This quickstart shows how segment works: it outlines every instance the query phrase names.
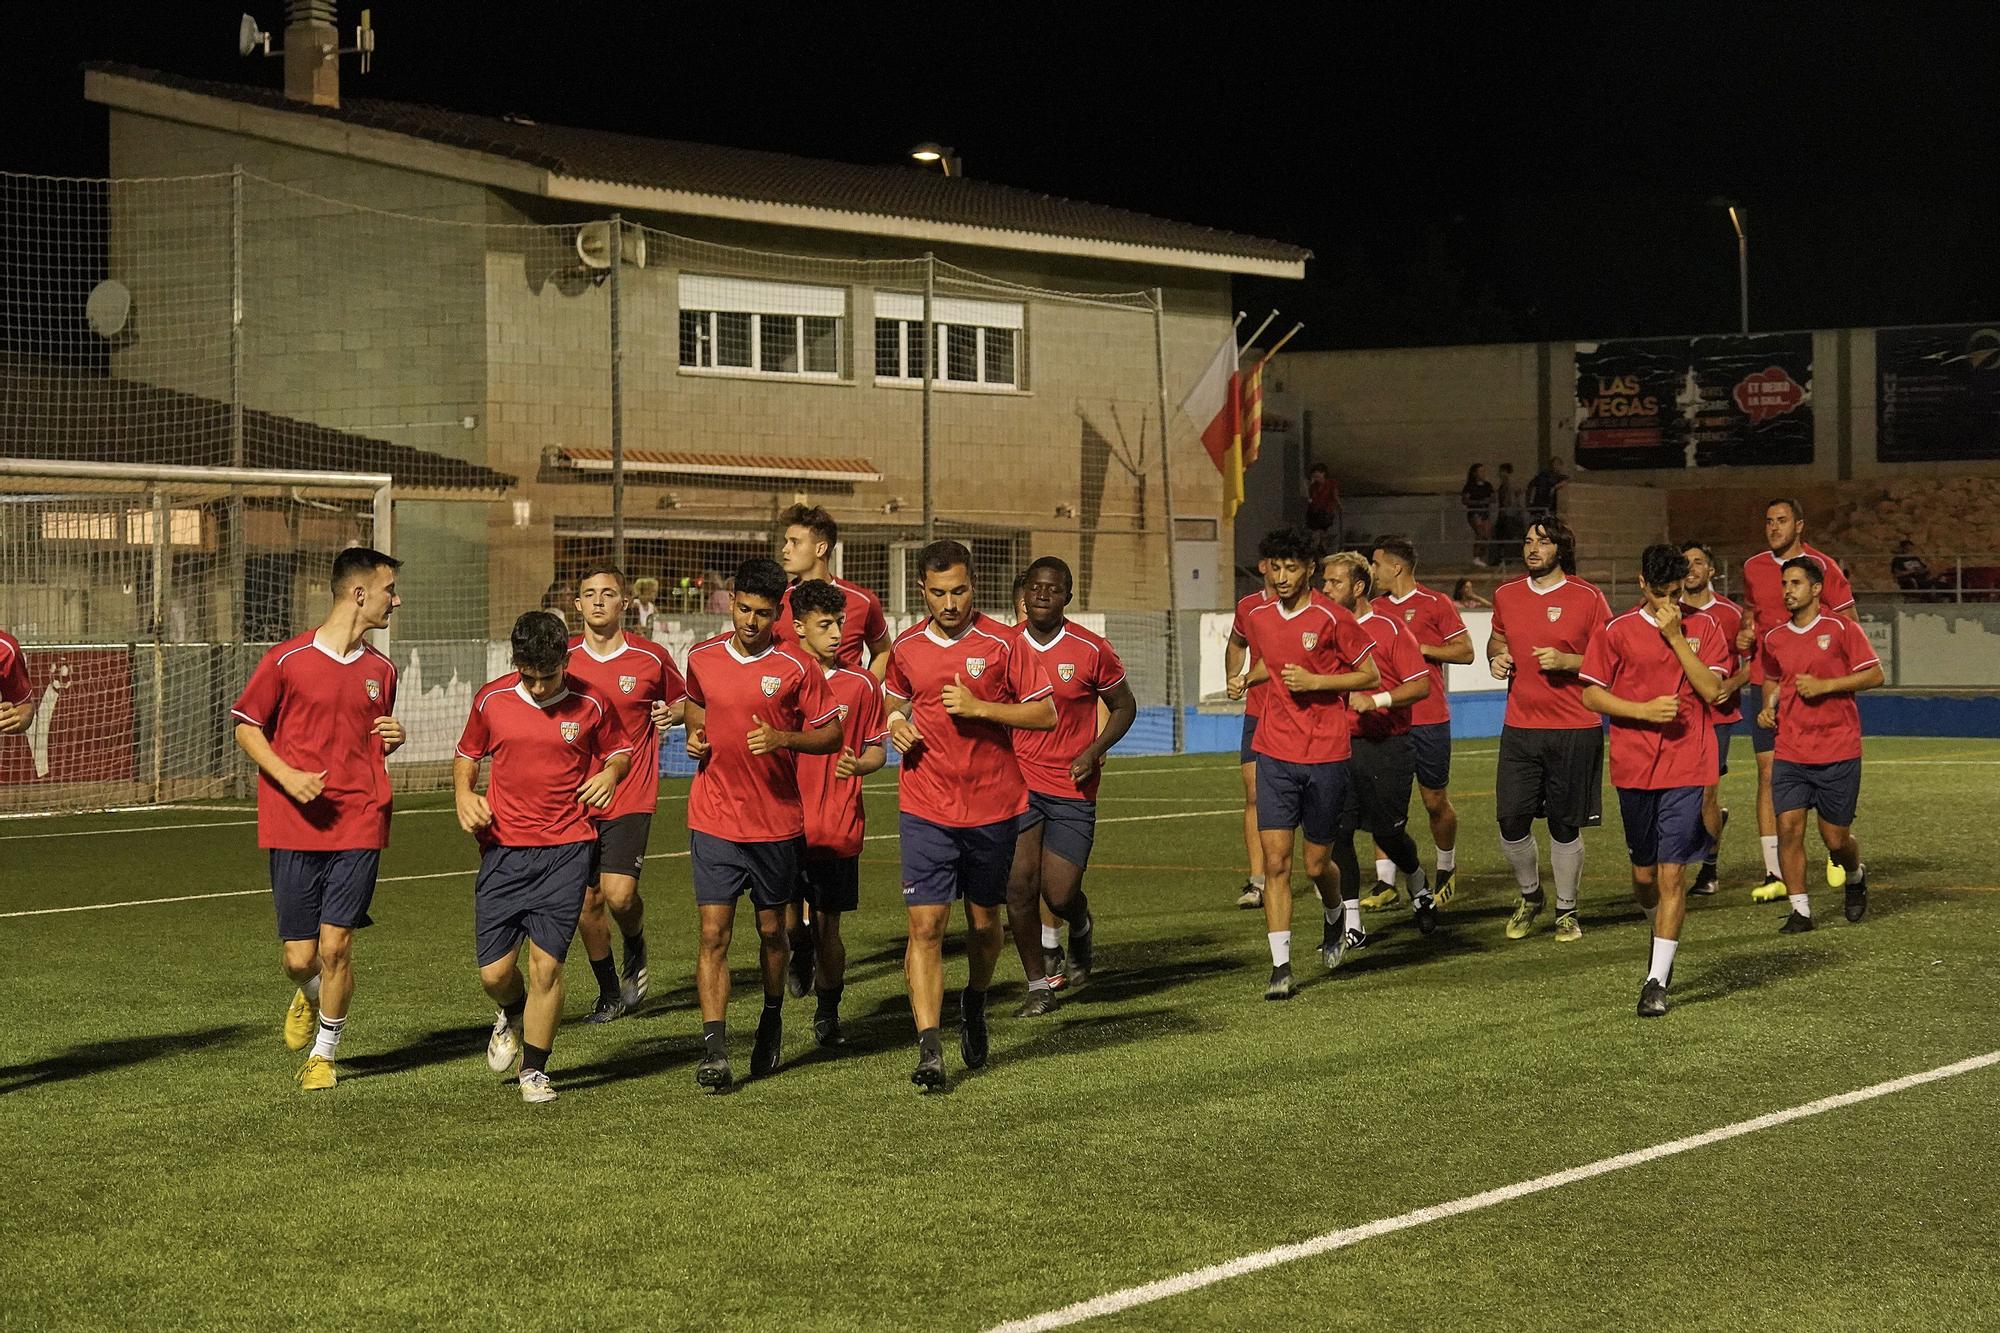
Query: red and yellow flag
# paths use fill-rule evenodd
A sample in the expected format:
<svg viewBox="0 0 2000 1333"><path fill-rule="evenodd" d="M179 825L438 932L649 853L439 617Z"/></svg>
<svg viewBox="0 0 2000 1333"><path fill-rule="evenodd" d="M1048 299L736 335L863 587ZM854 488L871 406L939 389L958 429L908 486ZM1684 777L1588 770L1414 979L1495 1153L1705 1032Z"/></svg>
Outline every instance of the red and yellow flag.
<svg viewBox="0 0 2000 1333"><path fill-rule="evenodd" d="M1241 374L1240 408L1242 420L1242 465L1246 468L1257 461L1260 454L1262 406L1261 375L1265 364L1261 361Z"/></svg>

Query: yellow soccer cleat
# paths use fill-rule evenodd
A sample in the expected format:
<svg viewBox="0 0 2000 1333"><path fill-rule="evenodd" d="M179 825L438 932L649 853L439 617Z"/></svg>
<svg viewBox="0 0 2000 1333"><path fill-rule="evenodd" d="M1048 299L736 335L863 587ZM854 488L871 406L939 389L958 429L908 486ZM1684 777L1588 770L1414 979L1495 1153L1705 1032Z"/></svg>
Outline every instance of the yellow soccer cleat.
<svg viewBox="0 0 2000 1333"><path fill-rule="evenodd" d="M1359 905L1365 911L1371 912L1385 910L1396 906L1400 900L1400 891L1396 886L1378 881L1374 891L1360 898Z"/></svg>
<svg viewBox="0 0 2000 1333"><path fill-rule="evenodd" d="M336 1085L336 1071L334 1063L330 1058L314 1054L305 1063L297 1073L296 1078L302 1090L307 1091L329 1089Z"/></svg>
<svg viewBox="0 0 2000 1333"><path fill-rule="evenodd" d="M1847 874L1843 867L1829 857L1826 863L1825 872L1826 883L1831 888L1843 888L1847 880Z"/></svg>
<svg viewBox="0 0 2000 1333"><path fill-rule="evenodd" d="M1767 875L1763 884L1751 892L1752 903L1767 903L1788 897L1788 891L1782 878Z"/></svg>
<svg viewBox="0 0 2000 1333"><path fill-rule="evenodd" d="M1517 940L1525 938L1530 934L1533 924L1543 909L1546 899L1532 900L1522 897L1506 924L1506 937L1511 940Z"/></svg>
<svg viewBox="0 0 2000 1333"><path fill-rule="evenodd" d="M283 1037L286 1047L293 1051L303 1050L313 1040L319 1017L317 1007L299 989L289 1007L284 1022Z"/></svg>
<svg viewBox="0 0 2000 1333"><path fill-rule="evenodd" d="M1554 939L1559 942L1573 942L1580 939L1583 933L1576 912L1573 910L1561 913L1557 917L1555 922Z"/></svg>

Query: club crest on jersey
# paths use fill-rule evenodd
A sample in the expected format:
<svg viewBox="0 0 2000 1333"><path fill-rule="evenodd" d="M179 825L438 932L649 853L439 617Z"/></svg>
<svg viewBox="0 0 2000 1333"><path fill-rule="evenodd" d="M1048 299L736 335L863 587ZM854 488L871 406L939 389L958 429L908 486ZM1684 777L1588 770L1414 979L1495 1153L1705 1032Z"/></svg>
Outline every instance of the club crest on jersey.
<svg viewBox="0 0 2000 1333"><path fill-rule="evenodd" d="M1832 636L1829 634L1821 634L1816 637L1816 644L1819 649L1824 650L1830 646Z"/></svg>
<svg viewBox="0 0 2000 1333"><path fill-rule="evenodd" d="M775 696L782 682L779 676L765 675L760 678L760 687L764 696L769 697Z"/></svg>
<svg viewBox="0 0 2000 1333"><path fill-rule="evenodd" d="M633 693L638 683L636 675L621 675L618 679L618 687L622 694L629 695Z"/></svg>
<svg viewBox="0 0 2000 1333"><path fill-rule="evenodd" d="M1553 623L1559 620L1562 614L1563 609L1559 606L1548 606L1546 610L1548 620Z"/></svg>
<svg viewBox="0 0 2000 1333"><path fill-rule="evenodd" d="M1403 611L1403 617L1406 623L1413 623L1417 612L1415 608L1410 608Z"/></svg>
<svg viewBox="0 0 2000 1333"><path fill-rule="evenodd" d="M1072 681L1077 670L1074 663L1063 662L1058 664L1057 671L1060 680L1065 683Z"/></svg>
<svg viewBox="0 0 2000 1333"><path fill-rule="evenodd" d="M367 679L365 683L366 692L371 702L379 701L381 694L381 681L374 679Z"/></svg>
<svg viewBox="0 0 2000 1333"><path fill-rule="evenodd" d="M844 704L837 705L837 717L844 722L849 714L850 710L849 706Z"/></svg>
<svg viewBox="0 0 2000 1333"><path fill-rule="evenodd" d="M565 743L574 744L580 733L580 722L571 720L560 721L560 732Z"/></svg>
<svg viewBox="0 0 2000 1333"><path fill-rule="evenodd" d="M1303 648L1308 651L1314 650L1320 638L1316 632L1307 631L1301 633L1301 643Z"/></svg>
<svg viewBox="0 0 2000 1333"><path fill-rule="evenodd" d="M1691 651L1699 652L1701 646L1699 638L1690 636L1686 638L1687 645Z"/></svg>
<svg viewBox="0 0 2000 1333"><path fill-rule="evenodd" d="M987 666L987 660L983 657L969 657L965 659L966 674L977 680L983 673Z"/></svg>

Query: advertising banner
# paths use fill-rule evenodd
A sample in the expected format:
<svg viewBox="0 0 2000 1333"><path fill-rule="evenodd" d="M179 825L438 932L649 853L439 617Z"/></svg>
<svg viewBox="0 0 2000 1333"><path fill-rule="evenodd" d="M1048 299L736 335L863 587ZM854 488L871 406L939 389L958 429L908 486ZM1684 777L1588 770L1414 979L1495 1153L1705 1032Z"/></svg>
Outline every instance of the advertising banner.
<svg viewBox="0 0 2000 1333"><path fill-rule="evenodd" d="M124 781L133 779L134 729L130 650L123 648L28 648L24 651L38 711L26 733L0 739L0 785Z"/></svg>
<svg viewBox="0 0 2000 1333"><path fill-rule="evenodd" d="M1812 344L1810 333L1624 341L1576 345L1576 456L1579 467L1594 469L1669 468L1692 466L1761 466L1809 463L1813 455L1813 416L1811 406Z"/></svg>
<svg viewBox="0 0 2000 1333"><path fill-rule="evenodd" d="M1877 394L1877 458L1886 462L1947 461L2000 458L2000 327L1973 325L1878 330L1876 334Z"/></svg>

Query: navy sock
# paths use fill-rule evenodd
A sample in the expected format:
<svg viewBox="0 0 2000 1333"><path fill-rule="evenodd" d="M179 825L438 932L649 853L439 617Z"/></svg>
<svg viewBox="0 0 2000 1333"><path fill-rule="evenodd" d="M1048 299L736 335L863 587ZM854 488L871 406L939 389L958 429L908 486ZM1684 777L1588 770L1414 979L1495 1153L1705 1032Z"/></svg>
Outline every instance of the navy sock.
<svg viewBox="0 0 2000 1333"><path fill-rule="evenodd" d="M619 979L612 959L608 954L603 959L593 958L588 961L599 986L601 996L615 996L619 994Z"/></svg>
<svg viewBox="0 0 2000 1333"><path fill-rule="evenodd" d="M537 1046L524 1042L521 1069L523 1075L530 1071L545 1071L547 1061L550 1054L550 1048Z"/></svg>
<svg viewBox="0 0 2000 1333"><path fill-rule="evenodd" d="M702 1033L705 1056L714 1057L727 1057L727 1025L726 1021L703 1022Z"/></svg>
<svg viewBox="0 0 2000 1333"><path fill-rule="evenodd" d="M510 1025L519 1025L522 1021L525 1009L526 999L525 995L519 999L501 1006L502 1011Z"/></svg>
<svg viewBox="0 0 2000 1333"><path fill-rule="evenodd" d="M817 1004L817 1016L823 1018L833 1017L837 1015L843 992L845 986L837 986L827 989L816 990Z"/></svg>

